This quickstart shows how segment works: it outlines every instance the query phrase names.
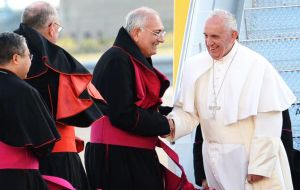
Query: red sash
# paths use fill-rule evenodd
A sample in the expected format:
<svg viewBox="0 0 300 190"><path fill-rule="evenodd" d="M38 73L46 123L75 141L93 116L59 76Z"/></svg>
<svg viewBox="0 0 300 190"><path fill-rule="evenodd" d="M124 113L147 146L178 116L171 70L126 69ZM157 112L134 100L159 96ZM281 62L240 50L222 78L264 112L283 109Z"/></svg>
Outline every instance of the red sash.
<svg viewBox="0 0 300 190"><path fill-rule="evenodd" d="M77 150L75 140L75 130L73 126L65 126L58 124L57 129L58 130L60 135L61 135L61 139L55 143L55 145L52 151L53 152L77 152Z"/></svg>

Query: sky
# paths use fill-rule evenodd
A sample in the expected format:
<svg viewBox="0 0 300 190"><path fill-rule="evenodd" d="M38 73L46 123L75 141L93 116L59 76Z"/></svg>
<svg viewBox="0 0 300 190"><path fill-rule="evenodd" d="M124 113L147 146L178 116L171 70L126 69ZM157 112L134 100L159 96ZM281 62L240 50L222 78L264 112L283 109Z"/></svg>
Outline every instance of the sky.
<svg viewBox="0 0 300 190"><path fill-rule="evenodd" d="M27 5L31 4L33 2L38 1L40 0L0 0L0 8L1 8L5 5L5 1L6 1L9 7L16 10L20 10L24 9ZM60 0L42 0L48 2L54 6L58 6Z"/></svg>

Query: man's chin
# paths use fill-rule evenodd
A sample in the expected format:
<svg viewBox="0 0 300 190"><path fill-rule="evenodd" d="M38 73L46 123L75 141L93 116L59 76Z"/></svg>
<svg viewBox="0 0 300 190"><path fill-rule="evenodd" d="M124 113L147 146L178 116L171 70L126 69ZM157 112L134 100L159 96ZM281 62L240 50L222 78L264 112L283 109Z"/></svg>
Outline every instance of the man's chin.
<svg viewBox="0 0 300 190"><path fill-rule="evenodd" d="M157 54L157 53L156 49L155 51L152 51L151 56Z"/></svg>
<svg viewBox="0 0 300 190"><path fill-rule="evenodd" d="M219 58L219 57L211 53L208 54L215 60L218 60Z"/></svg>

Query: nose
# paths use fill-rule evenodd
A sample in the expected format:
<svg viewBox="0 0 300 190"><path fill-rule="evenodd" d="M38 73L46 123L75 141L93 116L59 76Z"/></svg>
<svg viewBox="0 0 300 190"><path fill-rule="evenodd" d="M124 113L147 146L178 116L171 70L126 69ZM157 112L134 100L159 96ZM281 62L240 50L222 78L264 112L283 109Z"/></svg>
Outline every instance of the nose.
<svg viewBox="0 0 300 190"><path fill-rule="evenodd" d="M209 46L213 45L213 40L210 39L212 38L207 37L205 40L207 45Z"/></svg>
<svg viewBox="0 0 300 190"><path fill-rule="evenodd" d="M157 36L157 39L159 43L164 43L165 39L166 31L162 30Z"/></svg>
<svg viewBox="0 0 300 190"><path fill-rule="evenodd" d="M165 38L166 37L162 36L157 39L159 43L164 43L165 39Z"/></svg>

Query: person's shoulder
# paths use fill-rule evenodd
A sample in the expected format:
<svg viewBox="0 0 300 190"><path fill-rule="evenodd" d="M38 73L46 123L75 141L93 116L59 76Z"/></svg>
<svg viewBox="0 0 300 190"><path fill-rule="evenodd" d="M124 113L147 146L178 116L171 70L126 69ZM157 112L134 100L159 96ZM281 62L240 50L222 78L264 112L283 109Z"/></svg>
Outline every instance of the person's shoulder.
<svg viewBox="0 0 300 190"><path fill-rule="evenodd" d="M105 52L103 54L98 61L94 70L94 72L95 74L95 71L99 71L105 69L105 70L109 68L127 69L131 69L132 65L130 61L130 59L129 54L128 54L123 50L119 48L113 47L112 47Z"/></svg>
<svg viewBox="0 0 300 190"><path fill-rule="evenodd" d="M30 95L28 94L35 95L40 93L35 88L25 81L21 79L20 84L19 82L19 87L21 88L19 88L22 92L23 93L28 93L26 94Z"/></svg>
<svg viewBox="0 0 300 190"><path fill-rule="evenodd" d="M127 57L129 56L127 52L124 52L126 51L120 48L116 47L112 46L114 47L109 48L106 52L104 52L103 56L107 56L118 57Z"/></svg>
<svg viewBox="0 0 300 190"><path fill-rule="evenodd" d="M103 54L100 59L100 60L111 61L116 61L114 60L121 61L121 60L125 61L129 59L129 54L127 53L123 50L119 48L115 47L113 47L109 48L107 51L106 50Z"/></svg>
<svg viewBox="0 0 300 190"><path fill-rule="evenodd" d="M7 89L7 93L11 93L11 95L16 95L20 97L21 98L28 95L33 94L35 94L39 92L33 87L25 81L15 76L11 76L9 80L7 80L7 86L11 86Z"/></svg>
<svg viewBox="0 0 300 190"><path fill-rule="evenodd" d="M241 45L238 51L239 51L243 52L239 55L240 57L240 59L244 60L243 62L244 68L251 68L255 70L259 70L264 71L267 69L275 69L274 67L269 60L259 53L245 46ZM248 65L248 67L246 66L244 65Z"/></svg>

